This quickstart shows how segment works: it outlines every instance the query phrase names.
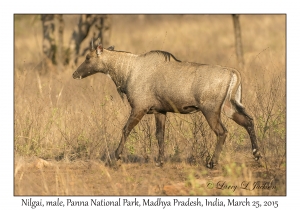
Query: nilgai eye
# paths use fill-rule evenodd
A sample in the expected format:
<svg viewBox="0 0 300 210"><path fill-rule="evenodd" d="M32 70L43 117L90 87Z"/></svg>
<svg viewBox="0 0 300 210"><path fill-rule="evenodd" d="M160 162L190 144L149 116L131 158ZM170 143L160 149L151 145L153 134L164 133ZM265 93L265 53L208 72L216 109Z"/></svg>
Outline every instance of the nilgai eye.
<svg viewBox="0 0 300 210"><path fill-rule="evenodd" d="M86 60L90 60L90 55L87 55L86 58Z"/></svg>

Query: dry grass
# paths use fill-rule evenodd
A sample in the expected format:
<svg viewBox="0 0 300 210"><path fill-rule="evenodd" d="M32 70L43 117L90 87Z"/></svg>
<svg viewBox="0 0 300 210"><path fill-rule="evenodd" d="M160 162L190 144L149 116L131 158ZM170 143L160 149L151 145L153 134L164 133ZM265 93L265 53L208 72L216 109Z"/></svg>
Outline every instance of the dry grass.
<svg viewBox="0 0 300 210"><path fill-rule="evenodd" d="M136 163L124 164L117 170L107 167L102 163L98 161L81 161L81 160L69 162L59 161L47 161L36 158L20 158L16 158L15 175L15 195L87 195L91 196L98 195L155 195L159 196L164 195L283 195L285 182L281 178L269 179L266 173L261 168L246 160L233 163L226 163L222 169L214 170L209 170L203 166L195 167L183 162L177 163L168 163L162 168L155 167L150 163ZM261 186L265 184L276 188L266 189L258 189L254 187L256 181L259 181ZM209 183L214 183L215 186L211 189ZM247 188L242 186L243 181L245 186L249 183ZM285 175L282 171L280 176Z"/></svg>
<svg viewBox="0 0 300 210"><path fill-rule="evenodd" d="M179 195L286 195L286 106L285 15L244 15L240 17L244 47L245 69L241 71L243 78L243 103L248 111L254 118L258 139L264 158L258 163L254 161L251 152L250 140L246 132L229 119L222 118L229 132L218 166L215 170L207 170L204 165L206 156L214 151L216 138L200 113L191 115L168 114L167 119L165 147L166 165L162 168L155 168L154 163L157 152L157 142L155 138L155 129L153 115L146 116L132 132L127 141L124 151L124 164L117 170L108 167L104 164L119 144L122 129L127 119L130 108L127 102L120 99L112 81L100 74L81 81L74 81L71 76L76 67L68 67L60 68L44 64L42 54L42 31L38 16L15 16L14 118L15 195ZM230 15L152 15L147 17L131 15L115 15L113 19L111 43L116 49L129 51L137 54L156 49L169 51L181 60L224 65L237 68L238 64L235 56L233 26ZM240 185L242 181L254 182L259 181L276 186L276 190L224 190L207 188L207 181L212 181L216 186L220 180L232 185ZM66 47L76 20L76 16L68 15L66 21L65 43ZM50 72L44 76L39 73L46 70Z"/></svg>

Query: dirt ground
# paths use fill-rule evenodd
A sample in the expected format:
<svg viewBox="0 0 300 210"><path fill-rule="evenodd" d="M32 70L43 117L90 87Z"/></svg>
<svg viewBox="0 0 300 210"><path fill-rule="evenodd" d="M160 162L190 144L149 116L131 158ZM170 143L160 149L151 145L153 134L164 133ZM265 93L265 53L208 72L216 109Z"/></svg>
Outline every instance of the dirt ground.
<svg viewBox="0 0 300 210"><path fill-rule="evenodd" d="M88 196L99 195L107 196L116 195L155 195L159 196L164 195L286 195L286 180L284 171L277 171L275 176L267 173L261 163L251 159L247 161L241 160L236 162L219 165L214 169L210 170L203 166L191 165L187 163L175 163L167 162L162 168L156 167L153 162L147 163L123 163L118 169L105 166L104 163L96 161L76 161L67 163L62 161L47 161L36 158L27 159L17 158L15 169L15 186L14 191L16 195L90 195Z"/></svg>

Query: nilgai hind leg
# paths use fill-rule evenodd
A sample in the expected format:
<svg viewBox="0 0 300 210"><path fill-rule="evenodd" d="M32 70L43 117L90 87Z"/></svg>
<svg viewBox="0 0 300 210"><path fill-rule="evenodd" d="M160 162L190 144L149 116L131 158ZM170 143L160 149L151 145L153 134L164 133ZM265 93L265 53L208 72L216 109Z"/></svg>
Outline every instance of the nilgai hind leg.
<svg viewBox="0 0 300 210"><path fill-rule="evenodd" d="M257 143L256 135L255 135L253 119L247 114L243 106L234 101L225 101L224 106L224 111L227 116L233 120L238 124L246 129L250 137L252 148L252 152L256 160L262 157L259 151ZM217 164L221 151L227 135L227 131L221 121L220 116L220 112L216 111L207 111L203 113L207 120L210 126L215 133L217 137L217 143L215 151L212 157L209 157L207 164L207 168L213 168L215 164Z"/></svg>
<svg viewBox="0 0 300 210"><path fill-rule="evenodd" d="M245 128L248 133L250 137L252 148L252 152L256 161L257 160L262 157L260 152L258 148L256 136L254 128L254 123L252 117L248 114L246 113L245 109L241 104L236 102L237 101L225 101L223 108L225 114L239 125Z"/></svg>
<svg viewBox="0 0 300 210"><path fill-rule="evenodd" d="M238 124L245 128L247 131L250 137L252 148L252 152L255 158L255 160L258 160L262 157L258 148L256 136L254 128L254 125L252 117L247 114L243 107L237 104L235 104L235 112L233 113L231 118Z"/></svg>
<svg viewBox="0 0 300 210"><path fill-rule="evenodd" d="M211 128L213 130L217 137L217 142L215 151L212 157L208 157L207 166L209 168L213 168L218 162L219 156L222 150L223 145L227 136L227 131L223 124L222 124L220 116L220 111L205 111L207 112L203 112L204 115L207 120L207 121Z"/></svg>

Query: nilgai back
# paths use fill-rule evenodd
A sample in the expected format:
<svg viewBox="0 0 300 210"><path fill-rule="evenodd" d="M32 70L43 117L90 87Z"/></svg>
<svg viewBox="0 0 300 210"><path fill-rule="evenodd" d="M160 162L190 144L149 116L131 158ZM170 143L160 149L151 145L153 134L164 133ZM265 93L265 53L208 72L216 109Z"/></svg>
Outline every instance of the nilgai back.
<svg viewBox="0 0 300 210"><path fill-rule="evenodd" d="M121 140L115 154L115 158L119 160L127 138L130 132L139 122L145 114L154 114L156 123L156 136L158 140L159 152L156 165L162 167L164 158L164 133L166 116L167 112L174 112L184 114L194 113L200 111L202 112L210 126L217 136L217 142L215 151L212 157L207 158L207 167L212 168L218 161L221 150L227 135L227 131L221 121L220 115L222 110L227 116L246 129L250 137L252 146L252 153L257 161L261 156L257 144L253 120L246 112L241 102L241 75L236 69L215 65L210 65L187 62L183 62L177 59L170 53L162 51L151 51L147 53L139 55L121 51L115 51L113 46L106 49L104 49L100 43L95 49L92 47L85 60L73 74L73 79L82 79L96 73L101 73L109 75L116 85L118 92L126 94L129 103L132 109L128 120L123 129Z"/></svg>

